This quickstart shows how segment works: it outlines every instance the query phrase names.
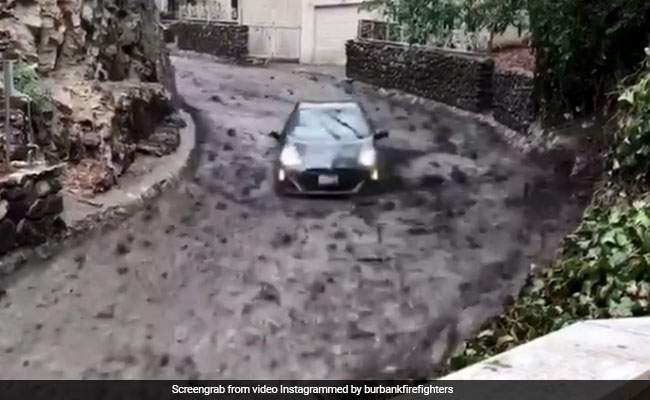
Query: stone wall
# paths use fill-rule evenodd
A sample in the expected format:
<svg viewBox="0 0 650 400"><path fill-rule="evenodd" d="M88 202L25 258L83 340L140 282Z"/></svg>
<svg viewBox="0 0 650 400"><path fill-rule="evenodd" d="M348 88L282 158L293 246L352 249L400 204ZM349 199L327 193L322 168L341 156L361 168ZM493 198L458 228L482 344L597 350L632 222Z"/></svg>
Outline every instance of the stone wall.
<svg viewBox="0 0 650 400"><path fill-rule="evenodd" d="M174 24L172 29L177 37L179 49L195 51L221 57L227 57L239 60L242 59L248 55L248 27L236 24L218 23L199 23L183 22Z"/></svg>
<svg viewBox="0 0 650 400"><path fill-rule="evenodd" d="M441 102L473 112L492 112L496 121L518 132L526 132L531 124L538 116L538 106L533 89L534 75L526 71L514 70L502 71L495 68L493 60L488 57L447 50L416 47L409 48L403 45L375 41L353 40L346 44L347 59L346 72L348 77L377 86L399 90L416 96Z"/></svg>
<svg viewBox="0 0 650 400"><path fill-rule="evenodd" d="M492 96L491 90L494 61L487 57L458 52L418 47L409 48L403 45L357 40L351 40L346 45L347 60L346 71L348 77L378 86L400 90L426 98L442 102L471 111L480 112L489 108Z"/></svg>
<svg viewBox="0 0 650 400"><path fill-rule="evenodd" d="M63 210L63 199L60 193L61 188L60 175L62 168L56 167L38 167L31 169L25 169L0 177L0 254L3 254L18 246L35 246L43 243L52 236L61 233L65 228L65 224L60 216Z"/></svg>
<svg viewBox="0 0 650 400"><path fill-rule="evenodd" d="M534 93L534 75L530 72L522 70L508 70L504 71L496 70L493 79L493 99L492 103L494 118L501 123L515 130L522 132L527 131L531 123L537 118L538 106Z"/></svg>

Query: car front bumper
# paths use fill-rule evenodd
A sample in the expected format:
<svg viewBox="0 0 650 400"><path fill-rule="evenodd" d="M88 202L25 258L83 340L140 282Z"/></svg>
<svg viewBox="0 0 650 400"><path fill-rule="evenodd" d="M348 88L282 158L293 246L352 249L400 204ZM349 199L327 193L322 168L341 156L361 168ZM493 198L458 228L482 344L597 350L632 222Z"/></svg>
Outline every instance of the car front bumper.
<svg viewBox="0 0 650 400"><path fill-rule="evenodd" d="M377 180L378 176L377 171L373 169L310 169L301 171L279 168L276 176L278 184L281 190L286 193L313 195L345 195L356 194L360 192L368 182ZM336 176L338 182L334 184L323 185L319 184L319 175L332 176Z"/></svg>

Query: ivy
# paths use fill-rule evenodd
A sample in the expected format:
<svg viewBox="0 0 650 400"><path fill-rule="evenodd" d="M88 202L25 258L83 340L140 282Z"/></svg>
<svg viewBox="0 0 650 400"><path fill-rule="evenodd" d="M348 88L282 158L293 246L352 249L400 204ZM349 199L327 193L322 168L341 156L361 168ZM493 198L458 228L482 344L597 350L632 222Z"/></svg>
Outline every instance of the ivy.
<svg viewBox="0 0 650 400"><path fill-rule="evenodd" d="M529 283L518 298L504 313L488 323L476 337L464 344L456 356L449 361L448 370L459 369L561 328L575 321L587 319L629 317L650 314L650 194L647 183L649 161L647 149L650 143L650 48L644 71L633 85L623 91L619 97L618 125L612 146L609 176L605 191L595 197L583 216L581 224L574 233L565 238L561 255Z"/></svg>
<svg viewBox="0 0 650 400"><path fill-rule="evenodd" d="M619 203L608 209L591 208L587 210L582 223L575 233L567 238L562 256L533 279L520 296L504 313L491 322L472 340L466 343L449 362L447 370L456 370L502 352L580 320L589 319L626 317L646 315L650 312L650 201L646 199L629 202L623 195Z"/></svg>
<svg viewBox="0 0 650 400"><path fill-rule="evenodd" d="M51 93L43 84L34 66L29 65L20 61L16 66L15 71L15 81L16 89L30 98L37 111L48 111L53 109L53 103Z"/></svg>
<svg viewBox="0 0 650 400"><path fill-rule="evenodd" d="M615 148L611 155L612 173L632 184L646 185L650 166L650 48L646 48L647 59L645 63L647 72L641 75L637 83L623 91L619 97L618 128L615 137Z"/></svg>

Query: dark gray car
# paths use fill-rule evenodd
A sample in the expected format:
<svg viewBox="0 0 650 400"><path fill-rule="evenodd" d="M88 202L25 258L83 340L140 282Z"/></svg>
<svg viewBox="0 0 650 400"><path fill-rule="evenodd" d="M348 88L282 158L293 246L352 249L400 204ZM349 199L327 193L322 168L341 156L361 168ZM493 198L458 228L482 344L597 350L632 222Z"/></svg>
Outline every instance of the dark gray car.
<svg viewBox="0 0 650 400"><path fill-rule="evenodd" d="M388 136L388 132L376 132L369 121L361 105L353 101L341 101L339 102L299 102L290 116L282 132L272 135L280 144L277 161L274 170L276 188L280 193L303 194L352 194L360 192L369 181L374 182L379 180L379 165L375 142Z"/></svg>

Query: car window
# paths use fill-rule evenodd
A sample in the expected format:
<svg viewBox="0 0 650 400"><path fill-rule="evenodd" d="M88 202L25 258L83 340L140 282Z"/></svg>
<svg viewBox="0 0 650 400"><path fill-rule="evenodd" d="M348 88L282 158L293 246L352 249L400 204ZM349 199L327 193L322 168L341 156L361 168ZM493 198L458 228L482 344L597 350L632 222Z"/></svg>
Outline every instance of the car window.
<svg viewBox="0 0 650 400"><path fill-rule="evenodd" d="M371 136L371 130L360 108L353 105L342 105L335 107L327 108L323 107L298 109L289 121L289 125L287 131L287 135L292 139L298 141L354 141Z"/></svg>

